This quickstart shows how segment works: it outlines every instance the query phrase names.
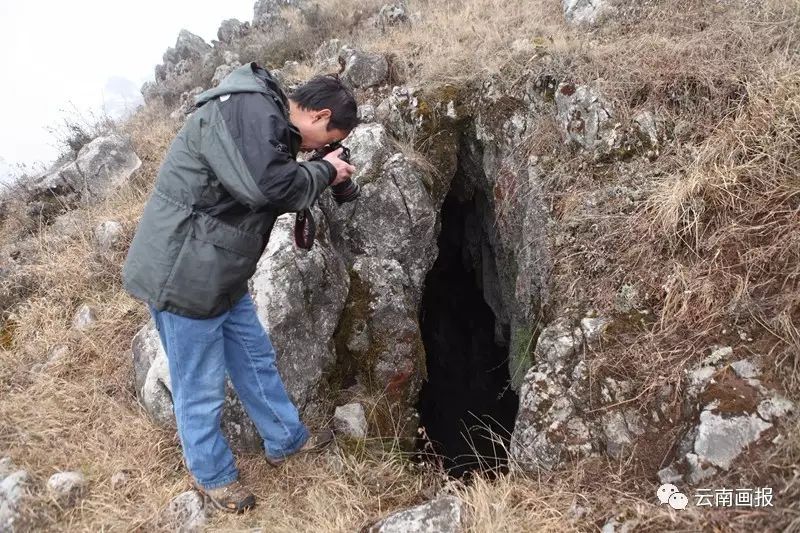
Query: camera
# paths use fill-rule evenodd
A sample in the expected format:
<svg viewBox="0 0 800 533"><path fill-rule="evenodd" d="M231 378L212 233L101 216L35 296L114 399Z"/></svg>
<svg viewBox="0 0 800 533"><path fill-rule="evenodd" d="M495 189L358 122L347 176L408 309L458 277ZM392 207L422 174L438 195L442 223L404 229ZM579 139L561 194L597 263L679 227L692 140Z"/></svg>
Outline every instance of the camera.
<svg viewBox="0 0 800 533"><path fill-rule="evenodd" d="M338 205L353 201L359 197L360 193L360 186L351 179L347 180L331 187L332 196ZM350 152L348 148L343 146L338 142L334 142L313 152L309 160L321 160L329 153L342 148L339 158L350 164Z"/></svg>

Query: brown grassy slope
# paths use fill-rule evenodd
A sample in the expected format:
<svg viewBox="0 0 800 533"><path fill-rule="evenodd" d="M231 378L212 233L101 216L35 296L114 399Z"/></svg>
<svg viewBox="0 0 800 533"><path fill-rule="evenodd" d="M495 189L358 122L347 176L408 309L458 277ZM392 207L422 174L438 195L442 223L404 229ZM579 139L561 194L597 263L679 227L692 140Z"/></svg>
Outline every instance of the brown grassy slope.
<svg viewBox="0 0 800 533"><path fill-rule="evenodd" d="M776 382L797 400L797 222L798 116L797 3L771 1L758 10L739 9L734 2L687 1L629 2L624 16L593 32L565 26L557 2L470 0L463 2L409 2L422 18L414 26L387 33L361 32L351 38L364 47L393 53L397 75L421 85L475 79L496 72L513 82L526 72L597 83L622 118L645 106L676 123L689 122L686 134L668 145L647 171L648 200L635 212L594 220L607 234L585 246L601 248L617 274L644 287L657 320L645 328L631 327L591 356L595 370L634 380L644 405L662 383L680 386L681 370L696 361L711 342L733 340L720 330L735 319L762 343L752 350L762 355ZM147 317L146 309L121 291L118 271L124 254L98 258L92 250L91 229L107 217L122 221L130 239L162 156L176 128L158 109L148 109L123 128L132 134L143 165L132 186L108 203L82 212L83 227L77 237L50 240L47 230L38 235L39 251L25 273L34 288L6 323L0 358L0 449L33 475L25 519L32 528L53 530L154 529L154 516L187 485L175 434L152 425L135 402L131 380L130 338ZM800 527L800 488L791 470L800 458L799 427L782 444L744 464L717 486L775 486L777 510L694 510L678 515L653 505L653 468L663 460L677 431L665 429L662 442L644 442L631 461L620 464L604 459L578 462L555 474L451 486L468 501L472 531L592 530L615 513L640 517L642 529L731 530ZM216 516L211 527L228 530L259 526L268 531L351 531L390 511L425 498L442 481L427 471L420 474L395 455L344 450L330 457L298 459L279 472L268 469L256 455L241 458L242 475L263 503L246 517ZM626 168L588 169L560 146L556 131L544 128L553 138L535 140L562 160L563 188L554 195L554 206L567 217L567 204L603 182L625 181ZM579 257L558 263L573 285L562 287L565 301L578 289L601 309L609 308L620 277L583 277L586 267ZM91 491L78 508L61 511L40 489L54 471L79 468L88 476ZM83 336L72 333L69 326L73 312L81 302L94 303L100 311L100 322ZM512 52L516 39L534 39L550 59L532 61ZM46 371L33 371L55 344L68 344L70 356ZM110 491L110 477L121 468L131 470L131 483L124 491ZM358 2L322 4L330 12L355 13ZM586 517L572 520L569 509L573 502L592 508ZM343 26L358 19L354 17L337 19ZM6 236L20 229L5 226Z"/></svg>

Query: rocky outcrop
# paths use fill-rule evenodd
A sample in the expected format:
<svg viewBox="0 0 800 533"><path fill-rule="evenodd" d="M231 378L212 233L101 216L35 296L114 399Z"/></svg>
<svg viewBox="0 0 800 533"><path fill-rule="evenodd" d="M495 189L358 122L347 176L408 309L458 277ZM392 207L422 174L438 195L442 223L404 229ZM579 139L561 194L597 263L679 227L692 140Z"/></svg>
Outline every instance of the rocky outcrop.
<svg viewBox="0 0 800 533"><path fill-rule="evenodd" d="M314 214L317 223L317 238L310 252L295 248L292 235L294 216L282 216L276 223L266 250L251 281L252 293L259 317L267 330L277 353L277 364L289 395L301 410L320 400L320 388L326 374L331 371L336 358L332 339L348 293L349 280L345 263L332 247L325 216L317 209Z"/></svg>
<svg viewBox="0 0 800 533"><path fill-rule="evenodd" d="M96 138L80 149L75 160L35 178L27 186L31 202L42 201L51 201L56 197L60 203L75 203L92 204L107 198L128 181L133 172L140 167L141 161L132 148L128 139L116 134Z"/></svg>
<svg viewBox="0 0 800 533"><path fill-rule="evenodd" d="M677 451L675 462L658 472L658 476L662 483L686 482L696 484L720 472L729 470L740 456L751 446L757 445L767 435L772 433L795 408L793 403L762 383L758 378L760 372L754 363L745 359L731 361L734 354L730 346L712 347L712 353L687 373L689 383L684 408L688 413L696 413L696 418L684 434Z"/></svg>

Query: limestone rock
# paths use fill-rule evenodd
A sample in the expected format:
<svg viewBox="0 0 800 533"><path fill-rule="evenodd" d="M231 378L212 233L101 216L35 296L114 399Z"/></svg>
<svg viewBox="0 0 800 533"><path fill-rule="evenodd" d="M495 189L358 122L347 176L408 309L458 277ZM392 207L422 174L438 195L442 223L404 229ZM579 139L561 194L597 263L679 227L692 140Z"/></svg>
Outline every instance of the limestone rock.
<svg viewBox="0 0 800 533"><path fill-rule="evenodd" d="M162 529L172 531L177 531L181 533L196 533L202 532L207 521L206 512L204 505L203 498L197 491L191 490L182 493L171 500L167 506L159 516L158 524Z"/></svg>
<svg viewBox="0 0 800 533"><path fill-rule="evenodd" d="M9 457L0 458L0 531L8 531L13 533L16 529L15 524L19 518L20 508L25 491L25 486L28 480L28 475L26 471L21 469L17 469Z"/></svg>
<svg viewBox="0 0 800 533"><path fill-rule="evenodd" d="M572 143L588 151L605 152L613 143L611 132L613 127L612 116L609 105L594 88L586 86L576 85L569 83L561 83L556 92L557 117L567 142Z"/></svg>
<svg viewBox="0 0 800 533"><path fill-rule="evenodd" d="M294 217L290 215L281 216L276 223L264 254L251 281L252 293L258 315L268 332L277 354L277 364L288 393L301 410L320 399L320 387L323 383L323 376L329 371L336 360L332 338L347 297L349 280L345 263L332 247L325 216L316 208L313 213L317 224L316 240L310 252L294 247L292 236Z"/></svg>
<svg viewBox="0 0 800 533"><path fill-rule="evenodd" d="M94 230L94 236L99 248L103 252L108 252L114 249L119 243L121 239L123 229L122 224L114 220L108 220L100 223Z"/></svg>
<svg viewBox="0 0 800 533"><path fill-rule="evenodd" d="M401 511L391 515L372 526L369 530L370 533L461 533L465 530L462 522L463 512L463 502L458 498L451 496L443 496L425 504Z"/></svg>
<svg viewBox="0 0 800 533"><path fill-rule="evenodd" d="M229 44L249 33L250 27L249 22L242 22L237 19L233 18L231 19L227 19L222 22L217 32L217 37L220 42Z"/></svg>
<svg viewBox="0 0 800 533"><path fill-rule="evenodd" d="M151 319L132 339L132 350L134 373L134 380L137 396L147 412L157 424L169 427L175 427L175 422L171 391L171 382L167 358L153 320ZM235 450L261 450L262 441L255 427L243 408L228 379L226 383L226 395L221 422L223 433Z"/></svg>
<svg viewBox="0 0 800 533"><path fill-rule="evenodd" d="M535 364L527 373L522 383L518 415L512 436L510 452L515 461L522 470L535 470L541 467L548 469L553 468L571 456L583 456L593 453L592 435L595 431L579 412L588 391L588 378L585 365L578 350L584 339L581 329L573 326L570 320L563 317L554 321L541 332L535 351Z"/></svg>
<svg viewBox="0 0 800 533"><path fill-rule="evenodd" d="M51 476L47 483L47 487L52 497L62 505L71 506L75 504L84 494L86 487L86 481L83 475L79 472L59 472Z"/></svg>
<svg viewBox="0 0 800 533"><path fill-rule="evenodd" d="M72 321L72 327L79 331L85 331L97 321L97 317L94 308L93 308L87 304L82 304L77 310Z"/></svg>
<svg viewBox="0 0 800 533"><path fill-rule="evenodd" d="M366 88L380 85L387 81L388 77L389 69L388 61L384 55L375 53L368 53L348 47L344 47L340 53L340 60L344 62L344 70L342 74L342 79L354 88Z"/></svg>
<svg viewBox="0 0 800 533"><path fill-rule="evenodd" d="M794 404L789 400L779 396L775 395L760 402L757 409L759 416L767 421L775 421L786 416L794 410Z"/></svg>
<svg viewBox="0 0 800 533"><path fill-rule="evenodd" d="M694 451L700 460L721 468L725 470L729 469L732 463L744 450L748 445L754 443L766 429L773 425L754 415L725 418L708 410L704 410L700 415L700 422L694 445Z"/></svg>
<svg viewBox="0 0 800 533"><path fill-rule="evenodd" d="M608 10L608 0L562 0L562 4L565 16L568 22L573 24L588 23L593 24L602 13Z"/></svg>
<svg viewBox="0 0 800 533"><path fill-rule="evenodd" d="M163 57L164 62L168 62L178 65L182 60L193 61L202 60L205 55L212 50L210 45L204 41L202 37L192 33L185 29L181 29L174 47L168 48Z"/></svg>
<svg viewBox="0 0 800 533"><path fill-rule="evenodd" d="M76 192L84 203L88 204L104 199L125 183L132 174L142 163L126 139L116 134L98 137L81 148L75 160L52 172L39 177L29 184L29 190L33 199Z"/></svg>
<svg viewBox="0 0 800 533"><path fill-rule="evenodd" d="M360 403L352 403L336 407L333 421L336 432L349 437L360 439L366 438L367 434L367 422L363 407Z"/></svg>
<svg viewBox="0 0 800 533"><path fill-rule="evenodd" d="M404 2L389 4L382 6L379 12L377 22L378 26L384 31L391 27L397 26L401 24L410 22L408 11L408 8Z"/></svg>

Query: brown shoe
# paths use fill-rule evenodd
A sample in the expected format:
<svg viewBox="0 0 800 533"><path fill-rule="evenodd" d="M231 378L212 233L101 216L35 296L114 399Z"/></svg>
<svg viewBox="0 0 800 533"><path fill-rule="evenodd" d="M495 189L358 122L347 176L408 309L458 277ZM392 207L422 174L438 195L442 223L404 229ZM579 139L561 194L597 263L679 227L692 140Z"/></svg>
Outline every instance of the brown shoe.
<svg viewBox="0 0 800 533"><path fill-rule="evenodd" d="M314 451L314 452L323 450L333 442L334 435L331 429L322 429L311 434L311 435L301 448L295 452L286 456L279 458L272 458L268 456L265 456L267 463L274 467L278 467L284 463L291 456L302 453Z"/></svg>
<svg viewBox="0 0 800 533"><path fill-rule="evenodd" d="M255 506L255 496L238 481L234 481L226 485L211 489L206 489L194 482L195 489L203 496L205 502L209 502L216 508L223 511L233 513L241 513Z"/></svg>

